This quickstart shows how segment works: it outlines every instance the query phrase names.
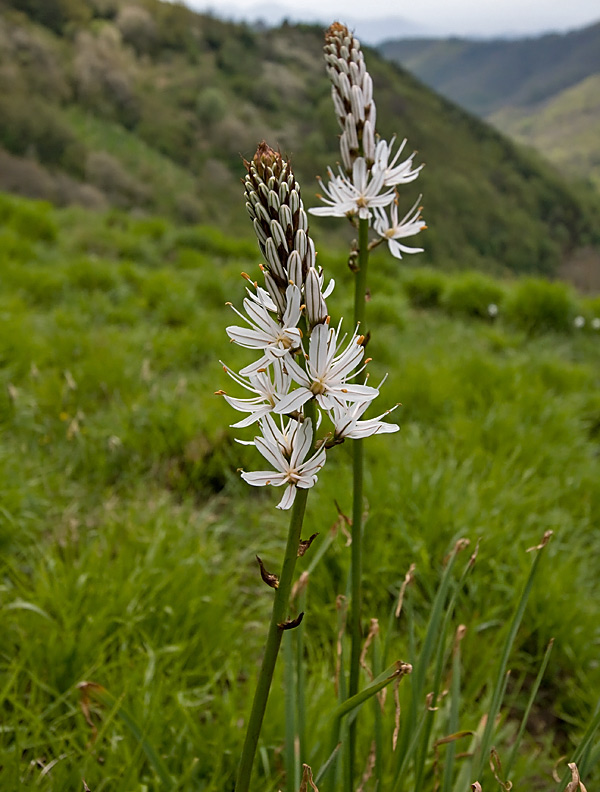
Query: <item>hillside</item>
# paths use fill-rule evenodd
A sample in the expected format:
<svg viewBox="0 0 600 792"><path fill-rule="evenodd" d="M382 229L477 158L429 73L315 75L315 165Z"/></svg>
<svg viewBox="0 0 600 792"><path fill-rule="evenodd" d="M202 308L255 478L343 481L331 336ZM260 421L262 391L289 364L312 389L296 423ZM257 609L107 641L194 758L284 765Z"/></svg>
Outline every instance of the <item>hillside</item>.
<svg viewBox="0 0 600 792"><path fill-rule="evenodd" d="M480 41L456 38L446 39L409 39L384 42L379 48L385 56L401 64L440 93L481 117L485 117L506 106L525 107L537 104L580 82L590 75L600 72L600 23L565 34L554 34L518 40L503 39Z"/></svg>
<svg viewBox="0 0 600 792"><path fill-rule="evenodd" d="M495 126L521 143L532 146L538 150L564 172L586 177L600 190L600 72L561 92L542 104L529 108L506 107L492 114L489 119Z"/></svg>
<svg viewBox="0 0 600 792"><path fill-rule="evenodd" d="M337 128L321 56L322 32L319 28L287 25L263 33L195 13L180 5L147 0L0 0L0 80L5 89L0 98L0 188L63 205L75 203L98 209L113 207L165 215L182 223L210 222L231 233L246 227L236 210L242 171L240 155L249 157L262 137L291 155L309 206L317 186L315 175L337 160ZM556 172L487 126L425 88L406 72L369 50L366 59L374 80L381 134L405 136L427 165L420 180L428 226L423 261L444 268L473 267L496 271L535 271L554 274L586 248L597 267L600 238L600 202L589 188L566 184ZM339 241L344 233L326 221L313 222L317 234ZM409 208L415 195L401 196Z"/></svg>

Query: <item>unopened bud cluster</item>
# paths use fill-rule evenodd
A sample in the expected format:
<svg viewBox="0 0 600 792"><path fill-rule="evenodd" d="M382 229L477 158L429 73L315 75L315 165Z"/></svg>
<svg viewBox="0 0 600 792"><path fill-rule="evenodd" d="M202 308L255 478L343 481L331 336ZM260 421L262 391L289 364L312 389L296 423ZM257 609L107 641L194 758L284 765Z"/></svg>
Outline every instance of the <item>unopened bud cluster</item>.
<svg viewBox="0 0 600 792"><path fill-rule="evenodd" d="M379 138L376 132L376 108L373 96L373 83L365 65L360 43L344 25L336 22L328 29L325 39L324 53L327 71L332 84L332 96L335 112L342 131L340 137L340 151L342 163L336 175L332 169L328 169L329 180L327 186L321 184L323 195L319 196L325 205L309 211L315 215L330 216L347 216L354 222L356 218L369 221L382 241L387 241L391 254L400 259L403 253L421 252L420 248L410 248L397 241L415 234L426 227L420 215L420 195L413 207L402 219L398 219L398 186L416 180L423 166L414 166L414 153L402 160L406 140L402 141L394 154L395 137L389 142Z"/></svg>
<svg viewBox="0 0 600 792"><path fill-rule="evenodd" d="M324 51L328 74L332 84L332 98L338 121L342 130L340 145L343 164L347 174L351 174L354 161L361 153L370 167L375 161L375 140L376 108L373 99L373 85L371 77L367 71L359 42L344 25L335 22L327 31Z"/></svg>
<svg viewBox="0 0 600 792"><path fill-rule="evenodd" d="M242 473L242 477L253 486L286 486L278 508L287 509L292 505L298 488L311 488L326 460L326 449L348 438L360 438L379 433L396 431L398 426L381 421L384 415L362 421L363 414L379 393L379 389L353 381L365 368L363 338L357 330L347 342L341 331L341 324L334 328L330 326L326 300L333 290L333 280L325 287L324 274L316 265L314 245L309 235L307 217L290 163L263 142L247 167L245 186L248 209L263 257L264 289L245 275L251 285L243 302L244 313L233 309L246 325L228 327L227 332L232 342L255 352L255 360L237 372L225 367L232 379L251 394L251 398L238 398L219 391L231 406L247 415L232 426L241 428L257 424L261 434L250 442L272 466L271 470ZM306 412L309 403L315 402L319 425L325 415L333 427L315 443L313 421Z"/></svg>

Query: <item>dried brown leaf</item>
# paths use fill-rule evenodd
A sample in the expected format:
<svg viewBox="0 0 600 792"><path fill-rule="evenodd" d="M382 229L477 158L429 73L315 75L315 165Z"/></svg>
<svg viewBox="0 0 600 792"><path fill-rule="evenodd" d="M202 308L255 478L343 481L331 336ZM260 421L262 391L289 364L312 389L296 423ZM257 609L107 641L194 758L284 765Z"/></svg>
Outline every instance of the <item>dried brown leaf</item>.
<svg viewBox="0 0 600 792"><path fill-rule="evenodd" d="M278 623L278 627L283 630L288 630L293 629L299 626L302 621L304 616L304 612L302 612L294 619L290 620L280 623Z"/></svg>
<svg viewBox="0 0 600 792"><path fill-rule="evenodd" d="M547 530L544 534L540 543L527 549L526 552L530 552L543 549L549 542L553 534L553 530Z"/></svg>
<svg viewBox="0 0 600 792"><path fill-rule="evenodd" d="M490 767L495 778L498 783L505 792L510 792L512 789L512 782L508 780L503 781L501 777L502 773L502 767L500 758L495 748L492 748L490 752Z"/></svg>
<svg viewBox="0 0 600 792"><path fill-rule="evenodd" d="M268 572L265 567L261 558L257 554L256 558L259 565L261 577L264 582L271 588L277 589L279 585L279 580L277 575Z"/></svg>
<svg viewBox="0 0 600 792"><path fill-rule="evenodd" d="M576 763L568 763L568 767L571 773L572 778L565 789L565 792L587 792L586 788L580 778L579 772Z"/></svg>
<svg viewBox="0 0 600 792"><path fill-rule="evenodd" d="M304 556L306 552L310 547L315 538L320 534L314 533L306 540L300 540L298 550L298 557Z"/></svg>
<svg viewBox="0 0 600 792"><path fill-rule="evenodd" d="M307 792L309 784L311 788L314 792L319 792L319 791L313 780L312 770L310 766L306 764L303 764L303 775L300 787L298 792Z"/></svg>
<svg viewBox="0 0 600 792"><path fill-rule="evenodd" d="M407 587L414 579L414 574L416 566L413 562L410 566L406 574L403 582L401 586L395 611L395 618L399 618L402 609L403 601L405 593Z"/></svg>
<svg viewBox="0 0 600 792"><path fill-rule="evenodd" d="M379 632L379 626L378 619L372 618L370 621L370 628L364 643L359 660L361 666L366 672L371 681L373 680L374 676L372 670L367 666L366 657L368 650L374 638Z"/></svg>
<svg viewBox="0 0 600 792"><path fill-rule="evenodd" d="M360 784L355 792L364 792L365 785L367 784L372 775L376 761L376 745L374 741L372 741L371 746L366 765Z"/></svg>

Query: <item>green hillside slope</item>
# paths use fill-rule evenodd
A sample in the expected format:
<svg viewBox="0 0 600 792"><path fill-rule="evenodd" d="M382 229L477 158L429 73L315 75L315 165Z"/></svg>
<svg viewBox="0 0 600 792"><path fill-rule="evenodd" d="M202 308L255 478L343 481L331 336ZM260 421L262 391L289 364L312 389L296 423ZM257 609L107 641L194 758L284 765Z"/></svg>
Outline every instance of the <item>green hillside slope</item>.
<svg viewBox="0 0 600 792"><path fill-rule="evenodd" d="M146 0L0 0L0 146L0 188L63 204L77 203L96 208L119 207L141 213L158 212L182 222L210 222L233 234L241 225L237 206L242 155L248 157L263 137L291 155L309 206L318 187L314 176L338 159L337 127L322 59L322 30L288 25L262 33L197 14L180 5ZM366 59L374 81L381 134L406 136L426 166L420 181L428 227L423 260L436 266L555 273L583 248L592 250L592 261L599 261L600 201L586 186L570 187L557 173L483 123L428 90L407 73L370 50ZM331 239L344 233L325 220L313 223L318 232ZM417 196L407 190L401 197L408 209Z"/></svg>
<svg viewBox="0 0 600 792"><path fill-rule="evenodd" d="M592 74L600 72L600 23L566 34L553 34L529 39L476 41L465 39L444 39L388 41L381 45L380 51L414 73L427 84L462 106L483 117L506 106L526 106L538 103L579 82Z"/></svg>
<svg viewBox="0 0 600 792"><path fill-rule="evenodd" d="M589 179L600 190L600 73L587 78L580 83L559 93L542 105L527 109L510 107L504 108L491 115L489 119L494 125L520 142L533 146L559 167L563 173Z"/></svg>

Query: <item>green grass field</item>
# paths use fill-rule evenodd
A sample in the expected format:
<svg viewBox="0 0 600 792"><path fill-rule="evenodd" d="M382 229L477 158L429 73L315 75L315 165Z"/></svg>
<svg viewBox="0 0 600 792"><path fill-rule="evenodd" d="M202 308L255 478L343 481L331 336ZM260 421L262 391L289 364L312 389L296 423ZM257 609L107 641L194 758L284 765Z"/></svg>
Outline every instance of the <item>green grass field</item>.
<svg viewBox="0 0 600 792"><path fill-rule="evenodd" d="M0 197L0 690L0 789L81 791L83 777L93 792L165 789L148 754L154 750L181 790L231 790L270 609L270 595L257 573L256 552L270 569L278 566L287 527L273 494L244 486L235 469L258 467L258 454L234 442L233 413L213 391L231 387L218 359L234 365L246 360L224 334L233 317L224 302L240 303L245 290L241 270L258 276L259 254L252 239L231 239L207 227L177 227L159 219L136 219L117 212L98 215ZM478 729L509 617L532 560L527 551L548 530L554 531L517 637L497 745L501 758L508 751L548 640L556 642L514 771L514 789L550 789L552 766L560 756L571 753L592 715L600 694L600 603L597 596L600 550L600 333L590 325L600 306L561 287L424 272L383 256L373 256L369 313L374 380L389 372L380 403L397 403L401 433L366 442L368 510L365 546L365 620L376 615L384 628L390 659L412 660L447 554L459 536L480 542L477 563L459 593L453 625L466 624L460 728ZM328 739L327 710L335 698L336 595L344 592L350 553L341 529L330 539L340 509L350 512L350 449L347 443L333 452L310 498L305 531L331 544L310 579L304 634L307 663L309 762L318 766ZM263 729L255 789L276 790L282 785L283 701L280 669ZM322 251L318 260L337 281L335 306L350 315L351 291L344 252ZM405 572L416 563L415 582L406 592L406 616L387 627ZM101 704L78 686L83 681L100 683L115 699ZM371 712L360 721L360 747L366 762L372 728ZM588 754L587 789L599 781L597 743ZM390 690L384 722L391 735L394 713ZM444 735L446 702L432 739ZM485 315L488 302L500 304L495 322ZM426 764L427 788L433 788L432 753ZM136 739L123 711L139 726L143 740ZM575 314L587 318L582 331L572 327Z"/></svg>

